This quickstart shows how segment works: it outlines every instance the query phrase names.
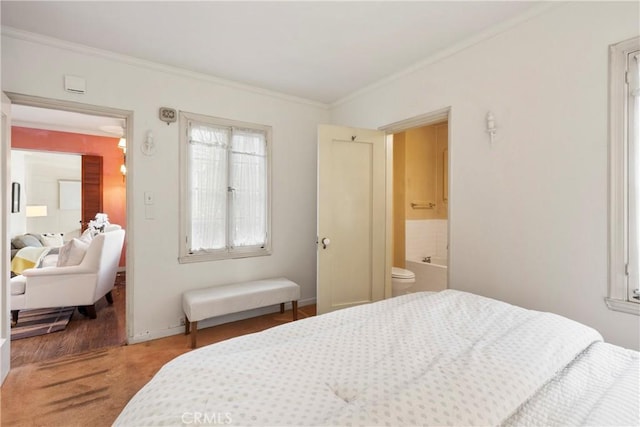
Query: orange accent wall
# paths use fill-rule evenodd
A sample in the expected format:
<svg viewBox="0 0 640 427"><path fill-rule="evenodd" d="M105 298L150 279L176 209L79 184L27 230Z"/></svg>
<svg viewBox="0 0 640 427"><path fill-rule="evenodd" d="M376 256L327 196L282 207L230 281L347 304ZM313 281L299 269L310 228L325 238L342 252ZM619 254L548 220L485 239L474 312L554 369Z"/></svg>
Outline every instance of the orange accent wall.
<svg viewBox="0 0 640 427"><path fill-rule="evenodd" d="M103 157L103 211L108 214L110 222L126 228L126 184L120 171L120 167L124 160L122 150L117 147L120 138L105 137L73 133L35 129L13 126L11 132L11 146L15 149L26 149L42 151L95 155ZM123 249L119 266L125 266L126 247Z"/></svg>

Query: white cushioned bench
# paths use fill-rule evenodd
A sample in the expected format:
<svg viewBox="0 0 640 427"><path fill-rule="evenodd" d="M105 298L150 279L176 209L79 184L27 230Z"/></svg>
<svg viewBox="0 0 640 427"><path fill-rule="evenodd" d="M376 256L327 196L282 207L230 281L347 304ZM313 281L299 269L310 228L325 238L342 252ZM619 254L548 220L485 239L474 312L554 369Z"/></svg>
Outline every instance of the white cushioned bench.
<svg viewBox="0 0 640 427"><path fill-rule="evenodd" d="M297 301L300 296L300 286L285 278L268 279L224 285L188 291L183 294L183 309L186 317L185 322L185 335L191 334L191 347L196 348L197 330L197 322L209 318L276 304L280 303L280 312L284 313L284 302L292 301L293 321L297 320Z"/></svg>

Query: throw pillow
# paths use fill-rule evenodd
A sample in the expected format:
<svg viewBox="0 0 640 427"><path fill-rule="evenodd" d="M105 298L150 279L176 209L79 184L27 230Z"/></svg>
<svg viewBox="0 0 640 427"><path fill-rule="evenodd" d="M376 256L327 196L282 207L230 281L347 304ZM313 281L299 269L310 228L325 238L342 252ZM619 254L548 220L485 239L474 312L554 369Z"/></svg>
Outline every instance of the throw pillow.
<svg viewBox="0 0 640 427"><path fill-rule="evenodd" d="M93 232L91 229L86 229L82 234L79 239L84 242L89 243L92 241L93 237L94 237Z"/></svg>
<svg viewBox="0 0 640 427"><path fill-rule="evenodd" d="M90 244L77 238L74 238L66 243L65 245L60 248L57 263L58 267L78 265L81 263Z"/></svg>
<svg viewBox="0 0 640 427"><path fill-rule="evenodd" d="M20 249L27 247L43 247L42 243L35 237L31 235L26 234L24 235L17 236L12 239L12 243L15 248Z"/></svg>
<svg viewBox="0 0 640 427"><path fill-rule="evenodd" d="M62 234L58 233L54 234L42 234L41 238L45 247L56 247L63 246L64 244L63 238Z"/></svg>
<svg viewBox="0 0 640 427"><path fill-rule="evenodd" d="M31 236L35 238L40 242L43 247L44 245L42 238L42 234L40 233L25 233L25 235L27 235Z"/></svg>

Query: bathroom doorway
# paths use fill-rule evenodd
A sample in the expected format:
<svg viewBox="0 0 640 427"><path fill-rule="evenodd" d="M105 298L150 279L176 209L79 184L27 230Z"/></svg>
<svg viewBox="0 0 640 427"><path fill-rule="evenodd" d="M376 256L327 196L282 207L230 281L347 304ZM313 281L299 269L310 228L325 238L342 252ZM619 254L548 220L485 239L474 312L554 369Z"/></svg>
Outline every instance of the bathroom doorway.
<svg viewBox="0 0 640 427"><path fill-rule="evenodd" d="M409 292L428 291L439 291L447 288L448 284L447 270L449 257L448 226L449 200L449 124L448 117L430 123L393 132L391 148L393 153L392 174L393 201L392 206L392 245L391 252L392 274L392 296Z"/></svg>

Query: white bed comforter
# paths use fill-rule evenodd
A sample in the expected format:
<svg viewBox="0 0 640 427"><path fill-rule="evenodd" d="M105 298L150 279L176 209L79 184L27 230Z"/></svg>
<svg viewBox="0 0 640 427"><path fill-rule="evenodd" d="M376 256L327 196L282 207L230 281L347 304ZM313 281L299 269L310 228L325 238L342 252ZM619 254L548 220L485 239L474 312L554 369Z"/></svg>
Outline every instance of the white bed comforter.
<svg viewBox="0 0 640 427"><path fill-rule="evenodd" d="M438 293L416 293L303 320L202 348L183 355L166 364L150 382L133 397L114 423L125 426L215 424L248 425L466 425L533 424L550 420L527 417L527 411L548 411L550 403L541 401L534 408L526 408L539 391L548 388L554 378L582 356L593 343L602 339L593 329L556 315L526 310L497 301L458 291L448 290Z"/></svg>
<svg viewBox="0 0 640 427"><path fill-rule="evenodd" d="M640 426L640 360L638 352L605 343L597 342L580 355L530 399L504 425L506 426Z"/></svg>

